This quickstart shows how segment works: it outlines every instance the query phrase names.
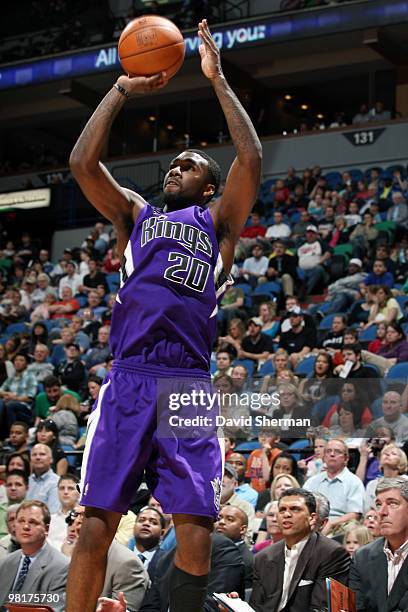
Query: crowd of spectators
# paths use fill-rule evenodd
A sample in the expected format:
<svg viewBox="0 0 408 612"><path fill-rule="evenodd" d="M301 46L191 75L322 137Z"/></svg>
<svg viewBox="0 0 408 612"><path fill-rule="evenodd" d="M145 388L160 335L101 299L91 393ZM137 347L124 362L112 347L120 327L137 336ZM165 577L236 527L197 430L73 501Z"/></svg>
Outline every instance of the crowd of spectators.
<svg viewBox="0 0 408 612"><path fill-rule="evenodd" d="M373 167L368 173L344 172L330 177L316 167L299 174L291 167L285 177L264 183L254 212L241 236L232 273L236 281L225 294L218 313L218 332L211 365L215 390L219 392L222 413L226 419L225 436L226 461L219 518L214 535L207 610L217 610L210 592L233 592L250 600L255 611L267 610L264 603L276 598L274 610L288 597L295 610L307 591L283 585L264 574L269 559L284 564L284 549L304 541L309 561L306 579L321 584L327 576L349 584L357 591L362 611L369 600L373 610L378 594L361 568L367 546L377 555L387 546L392 556L408 538L407 442L408 438L408 343L406 339L408 246L407 174L401 166L385 172ZM81 527L84 509L78 506L77 476L86 437L86 422L112 361L109 346L109 324L119 280L114 234L98 222L83 244L65 249L59 261L50 261L49 252L26 232L18 244L5 238L0 253L0 480L0 571L2 576L0 598L6 599L11 592L23 592L31 558L40 553L44 561L42 581L30 588L48 590L55 610L63 610L67 568ZM123 517L110 551L100 610L167 610L169 577L176 543L172 521L143 487L136 492L130 512ZM402 509L392 521L400 535L390 532L389 490ZM31 549L24 539L24 524L35 521L37 538ZM284 519L302 511L304 515L295 538ZM317 585L307 595L312 603L322 605ZM399 592L400 582L389 574L389 591ZM407 366L400 376L390 376L394 368ZM332 563L322 561L333 554Z"/></svg>

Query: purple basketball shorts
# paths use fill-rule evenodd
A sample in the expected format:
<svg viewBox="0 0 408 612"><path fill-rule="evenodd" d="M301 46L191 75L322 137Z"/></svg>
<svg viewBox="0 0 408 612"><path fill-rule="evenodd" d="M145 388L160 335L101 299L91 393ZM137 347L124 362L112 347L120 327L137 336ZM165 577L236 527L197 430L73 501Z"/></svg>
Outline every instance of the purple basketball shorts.
<svg viewBox="0 0 408 612"><path fill-rule="evenodd" d="M105 379L100 391L98 399L88 420L87 435L81 474L81 504L125 514L145 474L147 484L154 497L159 500L165 513L218 517L224 457L223 438L218 437L215 428L203 435L187 438L172 432L162 435L157 431L158 417L158 388L163 379L173 381L206 377L209 384L208 374L199 370L172 368L144 364L136 365L130 360L115 361L112 370Z"/></svg>

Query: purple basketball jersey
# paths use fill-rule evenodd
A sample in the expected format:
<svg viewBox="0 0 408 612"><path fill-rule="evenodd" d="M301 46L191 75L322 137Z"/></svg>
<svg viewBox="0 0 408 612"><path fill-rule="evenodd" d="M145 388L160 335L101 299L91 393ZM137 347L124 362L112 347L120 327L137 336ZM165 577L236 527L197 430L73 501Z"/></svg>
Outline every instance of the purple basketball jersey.
<svg viewBox="0 0 408 612"><path fill-rule="evenodd" d="M110 339L114 358L121 360L136 356L140 363L157 364L169 367L198 368L208 370L210 363L210 350L215 337L217 317L217 300L229 282L224 272L212 218L209 209L193 206L177 211L166 213L147 204L138 216L124 254L121 283L112 314Z"/></svg>

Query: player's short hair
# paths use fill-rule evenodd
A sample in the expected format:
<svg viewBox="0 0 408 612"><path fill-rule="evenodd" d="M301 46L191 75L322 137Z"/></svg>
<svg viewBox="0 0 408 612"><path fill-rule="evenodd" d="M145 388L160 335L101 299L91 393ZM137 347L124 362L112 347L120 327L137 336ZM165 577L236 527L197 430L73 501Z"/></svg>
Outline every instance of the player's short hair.
<svg viewBox="0 0 408 612"><path fill-rule="evenodd" d="M221 181L221 169L219 165L213 158L203 151L198 149L188 149L188 151L195 153L199 155L205 159L208 163L208 170L210 178L215 188L215 192L217 192Z"/></svg>

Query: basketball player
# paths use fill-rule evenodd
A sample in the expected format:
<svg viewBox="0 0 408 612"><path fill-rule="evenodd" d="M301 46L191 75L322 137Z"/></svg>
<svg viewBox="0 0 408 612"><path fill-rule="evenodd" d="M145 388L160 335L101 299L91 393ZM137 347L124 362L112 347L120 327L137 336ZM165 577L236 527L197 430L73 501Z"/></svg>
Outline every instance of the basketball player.
<svg viewBox="0 0 408 612"><path fill-rule="evenodd" d="M205 598L211 548L210 534L218 512L222 474L222 450L216 437L193 439L159 439L155 429L158 378L208 378L211 346L216 332L216 294L233 264L234 247L256 198L261 172L261 146L251 121L229 86L222 72L219 52L204 19L198 27L202 71L209 80L222 107L236 152L221 199L207 207L220 182L219 165L203 152L188 149L173 159L164 180L164 211L155 210L139 195L118 185L100 161L114 119L129 97L162 88L166 83L165 73L146 78L121 76L102 101L85 127L71 154L70 163L72 171L87 198L116 228L118 254L123 258L122 281L113 310L110 338L114 364L101 389L96 407L90 417L82 471L82 504L86 506L86 517L71 563L67 591L67 612L93 612L103 585L107 551L123 513L127 512L132 496L139 486L144 469L149 487L166 512L173 514L177 540L177 550L171 584L170 612L200 612Z"/></svg>

